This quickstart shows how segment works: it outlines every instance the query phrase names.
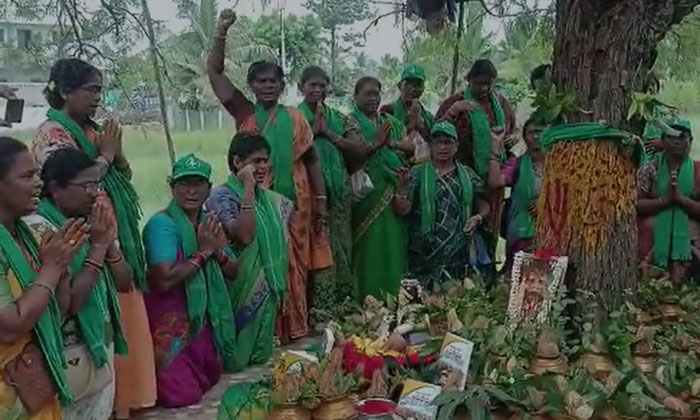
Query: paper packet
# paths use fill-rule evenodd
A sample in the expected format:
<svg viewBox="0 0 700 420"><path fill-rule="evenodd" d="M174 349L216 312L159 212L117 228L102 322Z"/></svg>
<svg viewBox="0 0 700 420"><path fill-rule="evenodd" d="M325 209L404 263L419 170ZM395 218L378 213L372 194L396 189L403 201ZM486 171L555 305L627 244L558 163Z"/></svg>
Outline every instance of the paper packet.
<svg viewBox="0 0 700 420"><path fill-rule="evenodd" d="M446 369L446 377L450 378L449 383L443 383L444 387L455 386L458 390L463 391L466 384L467 375L474 346L473 342L451 333L447 333L443 341L438 359L438 364Z"/></svg>
<svg viewBox="0 0 700 420"><path fill-rule="evenodd" d="M425 420L436 420L439 407L432 405L433 400L441 393L441 387L436 385L409 379L404 382L404 387L398 402L397 414L406 419Z"/></svg>

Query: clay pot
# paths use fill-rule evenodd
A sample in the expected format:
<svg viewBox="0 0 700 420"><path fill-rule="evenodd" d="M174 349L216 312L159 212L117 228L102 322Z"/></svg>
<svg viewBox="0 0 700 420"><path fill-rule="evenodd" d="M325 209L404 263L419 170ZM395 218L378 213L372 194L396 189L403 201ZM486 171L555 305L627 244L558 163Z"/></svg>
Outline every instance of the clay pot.
<svg viewBox="0 0 700 420"><path fill-rule="evenodd" d="M656 310L666 319L675 319L682 315L686 313L680 307L677 303L661 303L656 306Z"/></svg>
<svg viewBox="0 0 700 420"><path fill-rule="evenodd" d="M532 373L538 376L549 372L554 373L564 374L567 372L568 366L565 358L561 356L553 357L555 358L539 356L538 354L533 361L530 369Z"/></svg>
<svg viewBox="0 0 700 420"><path fill-rule="evenodd" d="M609 354L592 352L584 353L579 360L582 365L593 375L598 379L603 379L615 369L615 365Z"/></svg>
<svg viewBox="0 0 700 420"><path fill-rule="evenodd" d="M353 420L357 418L357 412L351 399L346 397L340 397L329 400L322 401L317 408L313 410L311 418L314 420Z"/></svg>
<svg viewBox="0 0 700 420"><path fill-rule="evenodd" d="M280 405L274 407L272 411L270 412L266 418L268 420L311 420L311 412L307 409L301 406L295 405Z"/></svg>
<svg viewBox="0 0 700 420"><path fill-rule="evenodd" d="M632 354L633 362L637 368L641 371L645 373L650 373L654 372L654 365L656 361L656 356L653 354Z"/></svg>

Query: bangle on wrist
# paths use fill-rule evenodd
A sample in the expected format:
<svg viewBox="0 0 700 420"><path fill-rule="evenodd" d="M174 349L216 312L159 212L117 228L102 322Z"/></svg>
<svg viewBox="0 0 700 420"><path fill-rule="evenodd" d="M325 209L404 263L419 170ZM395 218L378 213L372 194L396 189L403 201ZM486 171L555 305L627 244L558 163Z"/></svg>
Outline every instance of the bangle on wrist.
<svg viewBox="0 0 700 420"><path fill-rule="evenodd" d="M84 267L92 270L98 273L102 270L103 266L103 264L89 258L86 258L84 262Z"/></svg>
<svg viewBox="0 0 700 420"><path fill-rule="evenodd" d="M39 288L48 291L51 297L54 297L55 293L54 287L52 287L42 282L36 281L32 283L30 287L35 288Z"/></svg>
<svg viewBox="0 0 700 420"><path fill-rule="evenodd" d="M244 204L239 208L242 210L253 210L253 208L252 204Z"/></svg>
<svg viewBox="0 0 700 420"><path fill-rule="evenodd" d="M322 200L323 201L327 201L327 196L325 195L317 195L315 198L320 201Z"/></svg>
<svg viewBox="0 0 700 420"><path fill-rule="evenodd" d="M105 258L105 262L109 264L116 264L120 263L124 260L124 256L125 255L121 254L116 258L111 259Z"/></svg>

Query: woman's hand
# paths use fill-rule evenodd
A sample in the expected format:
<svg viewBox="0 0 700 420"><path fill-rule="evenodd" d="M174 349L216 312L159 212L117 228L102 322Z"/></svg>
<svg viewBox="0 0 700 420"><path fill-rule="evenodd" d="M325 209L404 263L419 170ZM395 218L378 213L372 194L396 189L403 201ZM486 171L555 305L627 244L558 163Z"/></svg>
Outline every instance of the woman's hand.
<svg viewBox="0 0 700 420"><path fill-rule="evenodd" d="M406 167L402 167L397 170L397 176L398 190L405 192L408 185L410 181L411 175L410 170Z"/></svg>
<svg viewBox="0 0 700 420"><path fill-rule="evenodd" d="M254 187L257 182L255 178L254 171L255 173L255 168L251 163L242 168L238 173L238 177L245 188L246 187Z"/></svg>
<svg viewBox="0 0 700 420"><path fill-rule="evenodd" d="M423 122L420 105L418 101L414 100L411 104L409 111L407 127L408 132L415 130L421 130L423 127Z"/></svg>
<svg viewBox="0 0 700 420"><path fill-rule="evenodd" d="M328 128L327 123L323 109L322 104L318 104L313 126L313 131L315 136L321 136L328 137Z"/></svg>
<svg viewBox="0 0 700 420"><path fill-rule="evenodd" d="M464 231L467 235L472 235L481 224L483 221L483 217L479 214L478 214L469 218L466 223Z"/></svg>
<svg viewBox="0 0 700 420"><path fill-rule="evenodd" d="M232 25L236 22L237 18L236 14L230 9L224 9L220 14L219 19L217 25L217 34L220 36L225 36Z"/></svg>
<svg viewBox="0 0 700 420"><path fill-rule="evenodd" d="M450 117L456 117L460 114L466 112L470 112L474 111L478 109L478 105L472 101L468 100L460 100L451 105L447 112Z"/></svg>
<svg viewBox="0 0 700 420"><path fill-rule="evenodd" d="M197 236L199 247L199 251L203 252L209 256L213 255L218 250L229 244L221 226L214 215L210 214L202 224L201 223L197 232Z"/></svg>
<svg viewBox="0 0 700 420"><path fill-rule="evenodd" d="M43 268L52 269L62 272L66 270L74 257L79 250L88 239L89 228L83 219L68 219L58 231L52 234L47 234L43 236L40 246L40 260Z"/></svg>
<svg viewBox="0 0 700 420"><path fill-rule="evenodd" d="M111 163L117 155L121 153L122 149L122 130L115 120L110 119L104 124L102 131L97 134L96 139L96 144L101 155L108 159Z"/></svg>
<svg viewBox="0 0 700 420"><path fill-rule="evenodd" d="M492 148L492 153L497 156L503 151L503 143L505 135L505 128L501 126L497 127L491 128Z"/></svg>
<svg viewBox="0 0 700 420"><path fill-rule="evenodd" d="M91 246L99 246L104 247L107 249L116 241L117 233L116 224L111 216L108 204L103 200L96 200L93 206L90 221L90 240Z"/></svg>

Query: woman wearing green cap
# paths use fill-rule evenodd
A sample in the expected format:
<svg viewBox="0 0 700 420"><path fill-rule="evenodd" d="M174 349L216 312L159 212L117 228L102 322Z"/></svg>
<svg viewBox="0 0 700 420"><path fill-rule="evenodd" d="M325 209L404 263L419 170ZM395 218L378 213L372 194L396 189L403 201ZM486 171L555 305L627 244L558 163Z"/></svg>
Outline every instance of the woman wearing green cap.
<svg viewBox="0 0 700 420"><path fill-rule="evenodd" d="M112 413L114 397L114 382L113 367L115 354L127 354L128 348L121 324L121 310L117 296L117 292L126 292L133 288L131 271L125 260L116 238L116 222L109 215L109 207L105 202L97 199L101 191L99 170L95 161L82 151L75 149L62 149L49 156L42 169L43 194L36 213L24 219L28 226L40 235L55 233L69 218L80 218L90 221L90 237L88 243L83 246L70 265L70 304L62 326L64 356L68 362L66 374L75 402L62 410L62 419L108 419Z"/></svg>
<svg viewBox="0 0 700 420"><path fill-rule="evenodd" d="M420 99L424 91L426 78L424 70L420 65L412 64L405 67L401 74L401 79L398 85L400 93L400 98L393 103L385 105L381 108L381 112L392 115L404 123L408 134L418 132L423 139L430 137L430 133L435 121L434 116L425 107L420 101Z"/></svg>
<svg viewBox="0 0 700 420"><path fill-rule="evenodd" d="M450 122L440 122L433 127L429 141L432 160L413 168L410 178L405 171L399 181L397 211L408 218L409 228L409 270L429 292L440 292L440 286L447 279L460 280L465 276L467 266L488 266L491 262L484 240L478 233L478 228L489 214L489 206L483 198L483 183L470 168L455 162L457 150L457 130Z"/></svg>
<svg viewBox="0 0 700 420"><path fill-rule="evenodd" d="M166 209L153 215L148 222L143 233L148 265L148 276L151 290L145 297L154 344L156 360L158 403L166 407L180 407L197 403L219 380L222 369L233 370L236 356L236 333L232 307L227 282L235 280L237 265L225 250L228 242L222 228L217 220L203 211L202 207L210 192L211 165L190 154L175 162L169 181L172 193L172 200Z"/></svg>
<svg viewBox="0 0 700 420"><path fill-rule="evenodd" d="M700 257L700 181L700 162L694 161L689 156L690 146L693 139L690 122L676 117L667 123L667 131L662 138L663 151L658 157L646 163L640 168L638 181L639 193L637 208L639 216L639 237L640 257L643 261L668 272L673 280L683 280L690 275L697 276Z"/></svg>

